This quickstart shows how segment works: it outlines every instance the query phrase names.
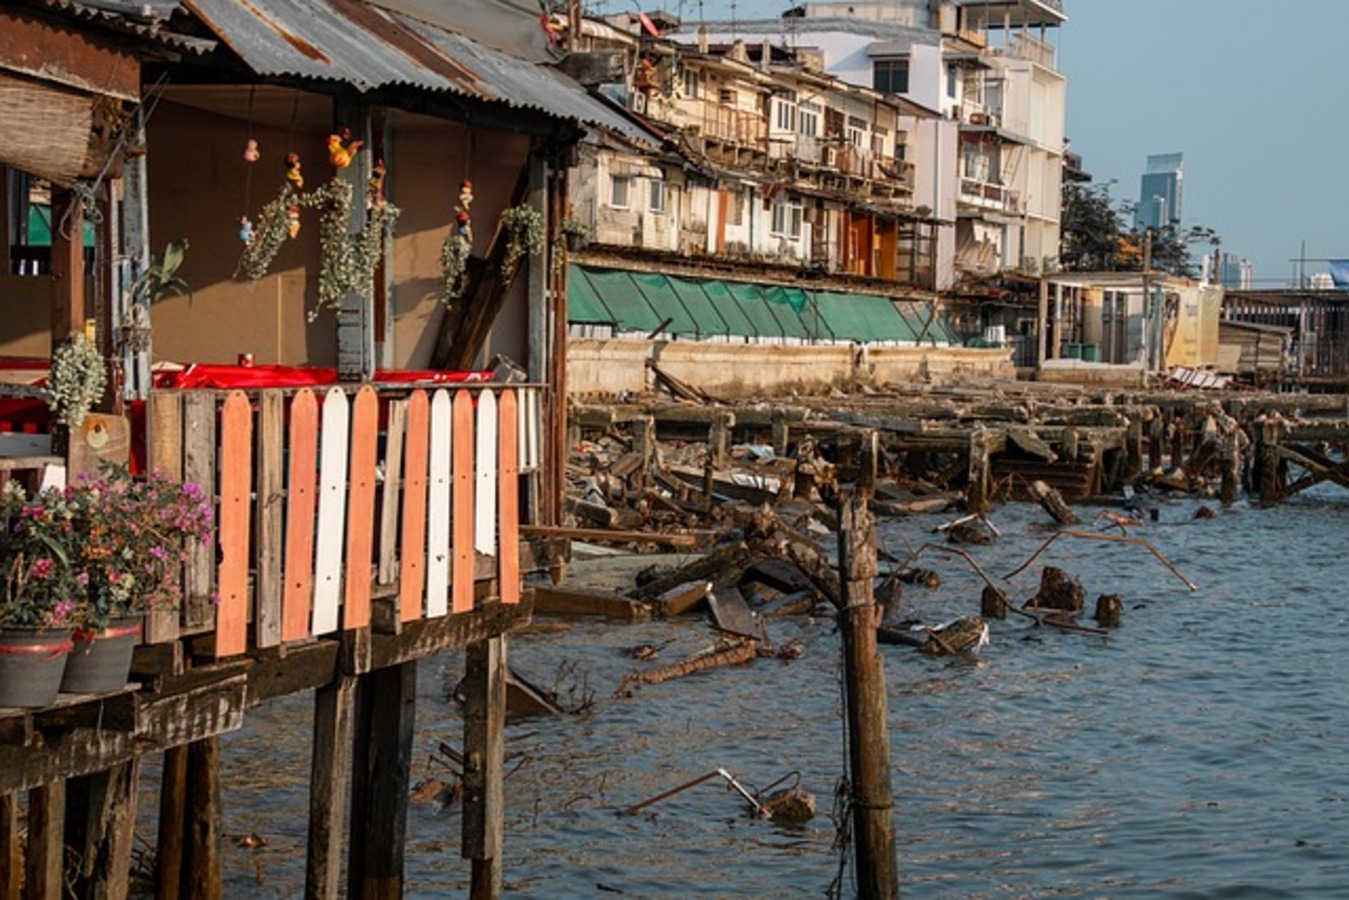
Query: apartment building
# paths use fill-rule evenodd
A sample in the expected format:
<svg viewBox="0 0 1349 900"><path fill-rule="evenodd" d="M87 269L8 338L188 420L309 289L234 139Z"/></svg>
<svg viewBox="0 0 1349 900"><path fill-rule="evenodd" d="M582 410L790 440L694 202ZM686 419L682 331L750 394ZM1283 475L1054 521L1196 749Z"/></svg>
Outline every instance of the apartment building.
<svg viewBox="0 0 1349 900"><path fill-rule="evenodd" d="M911 133L911 145L920 161L915 169L914 202L950 226L939 230L935 251L937 287L944 289L1011 271L1034 275L1055 268L1058 251L1067 82L1056 66L1055 50L1047 36L1066 21L1060 0L892 0L872 3L806 3L773 20L692 23L681 28L680 39L765 41L818 54L826 72L850 83L904 99L941 115Z"/></svg>

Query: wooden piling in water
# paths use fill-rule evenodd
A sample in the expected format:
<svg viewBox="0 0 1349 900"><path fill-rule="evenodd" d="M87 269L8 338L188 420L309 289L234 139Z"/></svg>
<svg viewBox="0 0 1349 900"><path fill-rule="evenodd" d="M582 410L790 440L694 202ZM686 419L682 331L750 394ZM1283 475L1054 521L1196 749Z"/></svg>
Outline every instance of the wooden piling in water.
<svg viewBox="0 0 1349 900"><path fill-rule="evenodd" d="M857 897L867 900L887 900L898 896L899 888L890 769L890 755L887 698L882 659L879 654L877 632L884 611L874 602L873 587L877 569L875 531L865 494L849 492L840 498L841 527L839 533L840 599L839 619L844 651L853 833L856 868Z"/></svg>
<svg viewBox="0 0 1349 900"><path fill-rule="evenodd" d="M348 897L366 900L396 900L403 895L407 812L415 715L417 662L413 661L376 670L360 677L357 685L351 795L351 833L348 867Z"/></svg>
<svg viewBox="0 0 1349 900"><path fill-rule="evenodd" d="M474 900L496 900L503 892L502 850L504 831L504 728L507 666L505 638L496 637L470 644L466 650L466 670L462 688L465 697L464 718L464 809L462 829L462 855L471 861L470 897Z"/></svg>

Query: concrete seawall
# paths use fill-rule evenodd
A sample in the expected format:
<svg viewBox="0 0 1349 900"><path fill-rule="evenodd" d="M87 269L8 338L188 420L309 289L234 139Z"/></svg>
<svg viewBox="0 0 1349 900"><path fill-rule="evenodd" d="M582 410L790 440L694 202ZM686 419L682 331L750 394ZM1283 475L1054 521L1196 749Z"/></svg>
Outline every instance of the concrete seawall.
<svg viewBox="0 0 1349 900"><path fill-rule="evenodd" d="M990 379L1015 380L1010 350L942 347L864 347L848 345L798 345L586 339L572 338L569 343L567 376L569 394L575 397L610 397L625 393L639 393L650 388L649 362L673 377L726 399L787 393L818 394L859 382L879 387L887 384L934 380L953 375Z"/></svg>

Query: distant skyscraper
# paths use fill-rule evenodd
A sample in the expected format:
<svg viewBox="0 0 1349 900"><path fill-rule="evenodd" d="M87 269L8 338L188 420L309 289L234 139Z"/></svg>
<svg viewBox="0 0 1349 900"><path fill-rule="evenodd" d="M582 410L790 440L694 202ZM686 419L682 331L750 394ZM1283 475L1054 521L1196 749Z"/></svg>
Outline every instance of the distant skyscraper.
<svg viewBox="0 0 1349 900"><path fill-rule="evenodd" d="M1158 229L1172 222L1179 222L1182 217L1182 195L1183 153L1148 155L1146 171L1141 178L1139 200L1135 215L1135 225L1141 229L1148 228Z"/></svg>

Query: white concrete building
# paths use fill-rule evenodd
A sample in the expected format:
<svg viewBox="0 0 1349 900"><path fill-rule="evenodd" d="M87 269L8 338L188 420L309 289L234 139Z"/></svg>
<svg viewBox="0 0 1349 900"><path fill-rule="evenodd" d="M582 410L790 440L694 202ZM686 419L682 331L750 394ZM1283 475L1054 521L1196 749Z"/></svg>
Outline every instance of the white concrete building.
<svg viewBox="0 0 1349 900"><path fill-rule="evenodd" d="M827 72L851 83L898 95L943 114L944 120L914 123L909 139L915 163L914 203L951 225L940 230L935 254L939 289L1011 269L1034 275L1057 265L1067 79L1056 69L1055 48L1046 40L1049 31L1067 21L1059 0L893 0L873 3L839 2L806 4L775 20L685 24L675 38L694 42L702 31L713 42L741 39L751 42L766 40L819 52Z"/></svg>

